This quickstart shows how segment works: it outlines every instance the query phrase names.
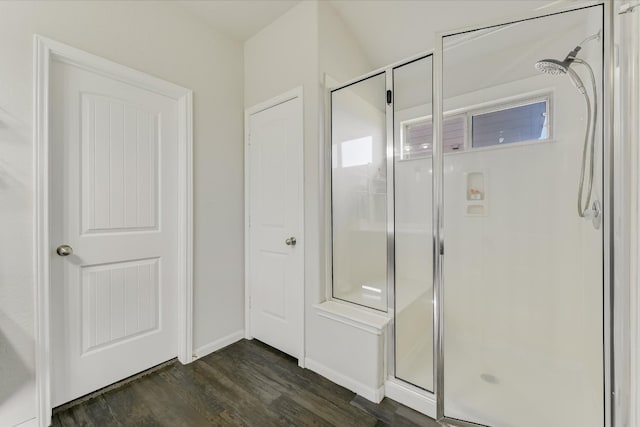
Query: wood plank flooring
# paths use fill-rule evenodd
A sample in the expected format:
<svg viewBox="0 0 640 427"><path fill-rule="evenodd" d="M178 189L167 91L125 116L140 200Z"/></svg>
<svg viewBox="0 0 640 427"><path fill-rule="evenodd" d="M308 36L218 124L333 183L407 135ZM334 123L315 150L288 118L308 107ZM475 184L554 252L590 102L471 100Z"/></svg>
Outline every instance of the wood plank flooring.
<svg viewBox="0 0 640 427"><path fill-rule="evenodd" d="M151 426L184 427L213 426L399 426L439 427L433 420L396 402L385 398L378 406L310 371L298 367L296 360L256 340L243 340L185 366L176 362L75 405L54 411L53 427Z"/></svg>

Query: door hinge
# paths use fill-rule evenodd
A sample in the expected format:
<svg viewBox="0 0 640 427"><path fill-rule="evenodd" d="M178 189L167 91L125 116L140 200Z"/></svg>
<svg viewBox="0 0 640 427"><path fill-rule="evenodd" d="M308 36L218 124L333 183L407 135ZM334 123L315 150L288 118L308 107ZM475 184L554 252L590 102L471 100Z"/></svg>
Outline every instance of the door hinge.
<svg viewBox="0 0 640 427"><path fill-rule="evenodd" d="M392 92L391 90L387 90L386 95L387 104L391 104L393 99Z"/></svg>

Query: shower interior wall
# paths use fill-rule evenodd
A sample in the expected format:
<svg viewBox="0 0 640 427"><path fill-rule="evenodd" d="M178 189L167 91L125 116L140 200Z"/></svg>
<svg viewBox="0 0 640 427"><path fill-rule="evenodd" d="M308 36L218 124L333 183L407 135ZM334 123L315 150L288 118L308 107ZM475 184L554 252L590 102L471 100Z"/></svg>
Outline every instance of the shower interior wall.
<svg viewBox="0 0 640 427"><path fill-rule="evenodd" d="M447 317L447 331L464 336L466 348L449 348L451 356L476 354L486 346L499 345L501 341L522 342L522 348L537 348L536 353L527 355L537 368L519 373L512 362L523 356L506 350L499 359L479 360L468 378L459 378L459 384L477 380L488 366L504 368L492 374L506 389L510 377L524 375L534 385L524 400L537 401L535 395L545 388L544 384L563 378L554 388L559 398L545 398L550 403L549 416L561 420L570 412L562 409L563 396L585 389L594 411L585 415L585 419L600 419L602 389L588 384L594 376L583 373L601 372L603 364L600 334L592 332L602 330L602 302L599 289L602 285L602 235L593 230L591 223L576 221L575 203L586 114L583 99L567 79L538 75L530 64L530 70L506 83L482 85L479 81L445 92L451 95L444 102L445 112L487 107L503 101L545 95L550 97L552 137L547 141L454 153L445 156L445 240L465 243L463 251L455 251L457 245L447 246L446 265L450 296L457 304ZM396 349L396 363L403 359L422 360L421 364L411 364L416 371L405 376L432 380L432 347L423 338L429 333L431 288L414 293L415 300L402 303L404 309L417 304L428 309L410 311L415 318L414 325L425 325L409 331L395 331L407 345ZM416 228L405 232L413 238L403 237L403 250L396 253L396 263L402 258L404 283L424 283L425 267L431 260L423 257L424 239L430 239L431 201L428 197L400 198L396 192L396 205L409 205L425 215L415 220ZM402 186L404 195L421 194L432 184L431 164L429 158L395 162L395 187ZM466 175L469 171L483 173L486 179L487 216L466 216ZM349 239L349 253L354 254L351 267L353 292L372 270L366 264L359 274L357 258L373 251L370 239ZM548 55L573 48L581 34L600 27L600 21L589 19L583 27L571 27ZM430 115L430 105L396 105L396 122ZM597 81L601 81L599 45L595 43L583 49L582 56L596 65ZM491 303L508 309L492 316L490 308L477 304L491 294ZM372 106L363 105L351 114L360 118L371 117ZM602 172L599 168L595 178L596 198L602 200ZM350 235L373 233L353 220ZM455 283L474 283L471 294L452 295L463 288ZM334 191L334 204L344 199L344 187ZM480 69L498 58L487 55ZM333 164L334 177L346 172ZM547 305L546 312L527 309ZM597 152L597 164L601 164L602 152ZM484 316L482 326L473 320ZM538 411L539 405L530 405L531 411ZM455 74L457 70L446 69L447 75ZM596 131L600 142L601 129L599 125ZM410 345L423 340L423 346Z"/></svg>

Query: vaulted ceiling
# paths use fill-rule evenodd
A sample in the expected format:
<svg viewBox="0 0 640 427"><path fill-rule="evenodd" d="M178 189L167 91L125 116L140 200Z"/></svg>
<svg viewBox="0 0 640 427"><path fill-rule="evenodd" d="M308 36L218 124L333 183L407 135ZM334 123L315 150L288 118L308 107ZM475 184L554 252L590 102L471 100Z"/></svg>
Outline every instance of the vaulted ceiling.
<svg viewBox="0 0 640 427"><path fill-rule="evenodd" d="M300 0L202 0L198 1L190 0L179 0L178 4L193 14L198 16L215 29L240 41L246 40L268 25L297 4Z"/></svg>
<svg viewBox="0 0 640 427"><path fill-rule="evenodd" d="M371 70L385 66L434 48L437 33L472 26L490 25L537 13L553 12L569 5L576 7L590 2L581 0L335 0L320 0L331 4L349 29L369 61ZM535 74L532 63L539 56L560 56L589 28L579 29L586 19L579 14L572 14L573 18L546 20L547 24L505 28L499 31L490 31L477 37L472 34L448 54L449 70L462 69L472 63L485 63L486 69L477 68L473 79L459 85L456 92L480 88L479 80L484 85L491 85L522 78ZM181 0L176 2L191 13L198 16L215 29L242 42L250 38L297 4L301 0L221 0L203 1ZM500 65L493 67L489 65L492 61Z"/></svg>
<svg viewBox="0 0 640 427"><path fill-rule="evenodd" d="M568 1L528 0L394 0L330 0L364 50L373 68L380 67L433 48L435 44L435 32L454 30L463 27L495 23L503 19L508 19Z"/></svg>
<svg viewBox="0 0 640 427"><path fill-rule="evenodd" d="M468 26L494 22L538 10L572 2L571 0L400 0L319 0L329 2L338 12L369 59L373 68L377 68L429 49L434 46L436 32ZM198 16L215 29L240 41L247 40L297 4L301 0L217 0L209 1L179 0L178 4L191 13Z"/></svg>

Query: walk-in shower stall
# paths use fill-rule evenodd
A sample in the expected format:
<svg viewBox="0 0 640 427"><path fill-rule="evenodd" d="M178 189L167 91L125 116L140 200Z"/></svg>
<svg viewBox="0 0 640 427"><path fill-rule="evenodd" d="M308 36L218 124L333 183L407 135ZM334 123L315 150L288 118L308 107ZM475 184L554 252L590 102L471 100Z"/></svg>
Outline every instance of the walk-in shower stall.
<svg viewBox="0 0 640 427"><path fill-rule="evenodd" d="M609 312L610 267L610 139L607 135L608 37L604 4L596 5L440 35L435 51L331 89L331 254L332 298L386 314L391 318L387 377L436 403L438 419L451 425L506 427L598 427L610 425Z"/></svg>

